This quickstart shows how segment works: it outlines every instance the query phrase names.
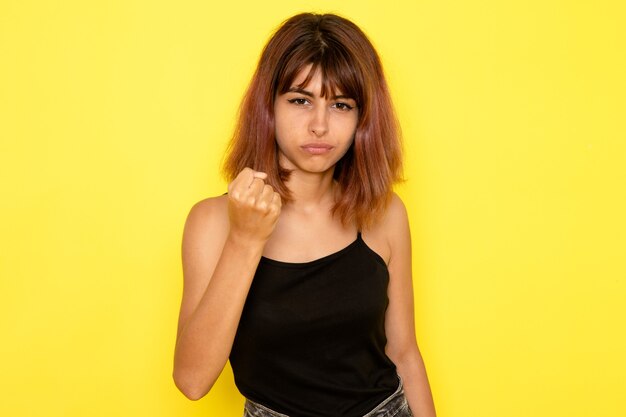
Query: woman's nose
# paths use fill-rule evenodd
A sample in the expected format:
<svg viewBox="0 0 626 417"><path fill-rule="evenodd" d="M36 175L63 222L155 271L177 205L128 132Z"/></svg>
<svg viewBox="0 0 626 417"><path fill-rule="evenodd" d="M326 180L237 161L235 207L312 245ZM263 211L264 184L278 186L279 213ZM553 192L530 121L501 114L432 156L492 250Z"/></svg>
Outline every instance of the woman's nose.
<svg viewBox="0 0 626 417"><path fill-rule="evenodd" d="M313 110L311 114L310 125L309 127L311 132L318 136L322 136L328 132L328 112L326 106L316 106Z"/></svg>

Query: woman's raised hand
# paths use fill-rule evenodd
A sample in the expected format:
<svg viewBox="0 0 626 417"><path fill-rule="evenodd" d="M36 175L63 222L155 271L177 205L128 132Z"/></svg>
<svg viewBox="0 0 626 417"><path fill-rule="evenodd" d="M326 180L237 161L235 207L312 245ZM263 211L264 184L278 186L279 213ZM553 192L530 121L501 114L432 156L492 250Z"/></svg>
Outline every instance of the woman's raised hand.
<svg viewBox="0 0 626 417"><path fill-rule="evenodd" d="M255 171L249 168L244 168L228 186L228 208L230 224L230 232L234 237L259 241L265 243L271 235L277 222L281 209L281 199L279 194L269 185L265 183L266 173Z"/></svg>

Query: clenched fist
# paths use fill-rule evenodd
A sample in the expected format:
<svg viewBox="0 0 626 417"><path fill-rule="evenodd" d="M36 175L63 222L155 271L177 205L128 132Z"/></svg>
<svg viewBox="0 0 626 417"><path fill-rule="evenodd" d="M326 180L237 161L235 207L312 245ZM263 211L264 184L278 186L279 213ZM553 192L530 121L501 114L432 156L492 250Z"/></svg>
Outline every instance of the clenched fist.
<svg viewBox="0 0 626 417"><path fill-rule="evenodd" d="M277 222L281 209L281 199L279 194L269 185L264 181L267 177L266 173L255 171L249 168L244 168L228 187L228 206L230 225L230 232L238 237L255 241L261 241L265 243L271 235Z"/></svg>

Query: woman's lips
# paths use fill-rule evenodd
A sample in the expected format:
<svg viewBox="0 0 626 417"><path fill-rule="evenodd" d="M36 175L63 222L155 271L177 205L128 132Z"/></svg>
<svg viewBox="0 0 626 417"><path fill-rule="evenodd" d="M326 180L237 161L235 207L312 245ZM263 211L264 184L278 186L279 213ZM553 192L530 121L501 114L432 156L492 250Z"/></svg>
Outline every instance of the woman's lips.
<svg viewBox="0 0 626 417"><path fill-rule="evenodd" d="M304 151L313 155L320 155L328 152L333 149L333 146L325 143L309 143L302 146L301 147Z"/></svg>

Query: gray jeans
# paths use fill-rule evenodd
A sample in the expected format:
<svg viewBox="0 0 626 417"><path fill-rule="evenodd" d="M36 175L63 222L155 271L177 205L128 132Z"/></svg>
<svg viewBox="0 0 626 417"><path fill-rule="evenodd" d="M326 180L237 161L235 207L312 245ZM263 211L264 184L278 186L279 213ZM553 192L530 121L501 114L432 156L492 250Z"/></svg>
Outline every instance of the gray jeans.
<svg viewBox="0 0 626 417"><path fill-rule="evenodd" d="M399 385L396 391L377 406L362 417L412 417L413 415L409 407L408 403L404 394L402 382L400 377ZM272 410L262 405L246 399L243 417L291 417Z"/></svg>

